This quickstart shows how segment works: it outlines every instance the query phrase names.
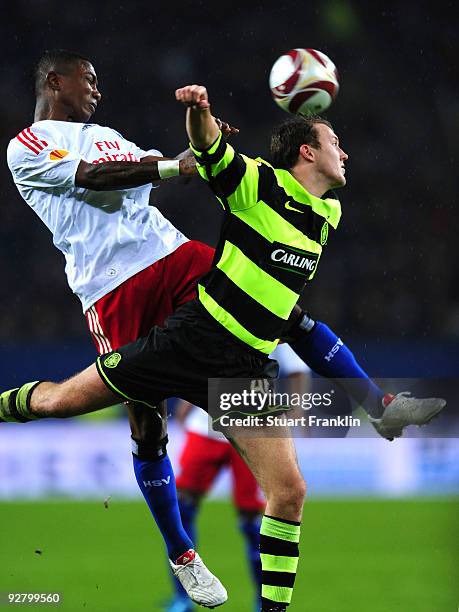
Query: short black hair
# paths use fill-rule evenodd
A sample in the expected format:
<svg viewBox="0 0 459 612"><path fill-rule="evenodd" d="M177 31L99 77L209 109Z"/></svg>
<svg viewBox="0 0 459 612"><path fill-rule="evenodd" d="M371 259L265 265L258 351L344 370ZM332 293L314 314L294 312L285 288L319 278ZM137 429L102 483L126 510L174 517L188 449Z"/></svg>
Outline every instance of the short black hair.
<svg viewBox="0 0 459 612"><path fill-rule="evenodd" d="M46 50L37 62L34 72L34 76L35 92L37 96L42 92L47 76L50 71L54 70L58 73L63 74L68 74L70 70L82 62L93 63L89 59L77 53L62 49L56 49L52 50Z"/></svg>
<svg viewBox="0 0 459 612"><path fill-rule="evenodd" d="M270 156L274 167L284 169L289 169L293 167L298 159L299 149L302 144L308 144L315 148L320 148L317 132L315 128L316 124L324 124L333 129L331 123L325 119L319 116L295 116L287 119L274 128L271 136L270 151Z"/></svg>

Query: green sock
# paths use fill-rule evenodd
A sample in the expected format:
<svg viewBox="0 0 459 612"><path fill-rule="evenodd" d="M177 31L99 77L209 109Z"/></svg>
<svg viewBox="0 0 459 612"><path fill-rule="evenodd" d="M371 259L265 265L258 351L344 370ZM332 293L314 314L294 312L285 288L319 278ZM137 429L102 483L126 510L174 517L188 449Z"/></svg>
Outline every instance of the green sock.
<svg viewBox="0 0 459 612"><path fill-rule="evenodd" d="M39 418L31 413L30 408L30 397L33 390L39 383L41 381L34 381L23 385L19 388L11 389L0 394L0 421L9 422L26 422Z"/></svg>
<svg viewBox="0 0 459 612"><path fill-rule="evenodd" d="M300 523L285 520L268 516L263 516L260 532L260 554L262 566L262 609L267 610L277 606L281 608L290 604L292 597L299 556Z"/></svg>

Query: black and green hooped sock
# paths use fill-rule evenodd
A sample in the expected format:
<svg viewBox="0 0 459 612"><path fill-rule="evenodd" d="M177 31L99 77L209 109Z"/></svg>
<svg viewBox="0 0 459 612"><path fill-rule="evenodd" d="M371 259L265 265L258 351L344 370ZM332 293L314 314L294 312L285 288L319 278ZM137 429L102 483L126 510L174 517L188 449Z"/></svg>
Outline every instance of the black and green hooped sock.
<svg viewBox="0 0 459 612"><path fill-rule="evenodd" d="M262 568L262 610L267 610L277 607L281 608L290 604L292 597L299 556L300 523L285 520L269 516L263 516L260 532L260 553Z"/></svg>
<svg viewBox="0 0 459 612"><path fill-rule="evenodd" d="M19 388L11 389L0 394L0 421L9 422L27 422L39 418L31 413L30 408L30 398L33 390L38 385L40 381L34 381L23 385Z"/></svg>

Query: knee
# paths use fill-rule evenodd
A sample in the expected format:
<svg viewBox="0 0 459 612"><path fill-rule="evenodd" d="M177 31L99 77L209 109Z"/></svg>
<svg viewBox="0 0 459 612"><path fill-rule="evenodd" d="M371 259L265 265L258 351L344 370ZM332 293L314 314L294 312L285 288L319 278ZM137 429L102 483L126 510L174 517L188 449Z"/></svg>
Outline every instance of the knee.
<svg viewBox="0 0 459 612"><path fill-rule="evenodd" d="M158 405L156 410L134 403L128 401L127 405L130 425L131 429L132 451L139 460L155 461L163 458L167 453L167 445L168 441L167 430L167 412L165 402Z"/></svg>
<svg viewBox="0 0 459 612"><path fill-rule="evenodd" d="M297 475L291 477L282 483L283 484L273 491L270 497L275 499L276 504L295 513L300 513L303 507L306 494L306 484L302 476L298 473Z"/></svg>
<svg viewBox="0 0 459 612"><path fill-rule="evenodd" d="M284 496L287 503L289 503L293 506L297 506L298 508L302 508L305 499L306 493L306 483L300 473L294 478L292 478L291 482L284 489Z"/></svg>
<svg viewBox="0 0 459 612"><path fill-rule="evenodd" d="M132 438L140 445L146 448L155 446L167 436L167 410L164 402L157 406L155 410L135 403L127 402L129 420Z"/></svg>

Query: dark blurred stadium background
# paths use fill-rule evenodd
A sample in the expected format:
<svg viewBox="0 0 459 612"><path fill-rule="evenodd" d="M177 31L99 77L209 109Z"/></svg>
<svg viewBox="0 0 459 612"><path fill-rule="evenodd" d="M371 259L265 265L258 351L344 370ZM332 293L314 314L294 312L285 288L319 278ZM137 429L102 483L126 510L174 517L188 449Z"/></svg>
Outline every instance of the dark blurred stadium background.
<svg viewBox="0 0 459 612"><path fill-rule="evenodd" d="M324 51L337 63L342 88L328 115L350 157L347 167L348 186L341 192L344 218L321 264L320 273L302 300L312 314L333 326L356 351L373 374L388 376L456 376L459 363L459 260L457 256L459 161L459 25L452 2L419 0L365 2L361 0L230 2L111 2L14 1L5 8L0 23L0 45L3 68L0 102L1 192L0 235L0 389L11 386L29 377L63 377L91 362L95 354L79 304L66 285L63 256L52 246L50 234L19 196L8 172L5 153L8 140L33 121L32 67L44 49L65 47L92 58L104 99L93 121L111 126L144 148L155 147L172 156L186 148L183 109L173 100L175 87L194 82L207 85L215 113L242 129L234 144L244 153L267 155L270 127L286 115L271 101L267 80L272 62L291 47L313 47ZM406 505L338 506L317 505L310 515L327 524L314 523L311 552L305 559L295 610L442 612L453 608L457 578L457 506L445 500L444 505L421 502ZM118 558L126 569L125 580L150 580L151 553L159 542L133 550L130 524L112 523L121 542L115 551L107 545L106 518L58 506L38 508L30 522L29 505L17 506L0 503L0 522L10 526L3 537L0 566L12 568L7 582L0 580L0 589L65 589L71 611L90 603L86 609L134 609L112 569ZM98 497L116 492L120 481L137 496L129 465L128 436L107 438L99 450L100 431L78 433L79 424L46 432L12 426L22 441L18 451L5 432L0 443L0 486L2 498L47 496ZM443 495L458 493L458 441L436 440L402 442L380 453L370 444L302 447L307 454L304 464L313 495ZM186 184L163 184L152 196L153 203L188 236L215 244L220 218L218 207L203 184L192 180ZM225 569L238 597L240 583L248 586L238 550ZM59 551L61 515L73 526L67 550ZM135 522L143 511L140 531L153 532L143 505L128 514ZM31 549L44 545L51 554L38 562ZM53 583L53 563L63 573L62 559L71 557L61 578ZM90 588L80 562L95 571ZM355 593L354 577L362 578L361 595ZM108 447L125 439L125 444L110 453ZM157 559L159 575L165 580L163 562ZM106 512L99 501L91 512ZM45 439L54 441L48 453ZM225 518L227 508L214 515ZM221 560L215 551L217 570Z"/></svg>
<svg viewBox="0 0 459 612"><path fill-rule="evenodd" d="M96 3L83 0L72 5L50 0L32 3L20 0L9 5L8 16L0 22L0 35L3 64L0 106L1 147L4 152L9 139L33 120L34 99L30 74L39 55L46 48L63 47L76 50L93 59L104 98L94 121L116 129L145 148L153 146L172 156L186 147L182 108L173 99L174 88L193 81L208 85L215 113L242 128L235 145L248 154L266 154L271 125L285 116L271 101L266 79L272 63L280 53L295 46L311 46L327 52L337 64L342 85L338 100L326 115L334 124L349 155L347 188L341 192L344 214L342 223L321 265L321 272L303 299L312 312L335 327L345 338L365 341L376 373L383 371L387 352L382 350L383 360L373 356L373 349L392 347L390 358L406 365L423 352L422 372L435 360L435 370L457 368L459 353L459 261L456 255L459 130L459 40L451 3L414 1L374 3L331 0L313 3L290 2L181 2L173 7L168 3ZM0 229L1 293L0 342L28 348L34 342L63 346L88 345L88 336L78 301L71 295L64 276L62 256L53 248L48 231L19 198L5 162L0 165L2 208ZM195 181L187 185L162 185L151 200L189 236L215 244L220 212L204 186Z"/></svg>

